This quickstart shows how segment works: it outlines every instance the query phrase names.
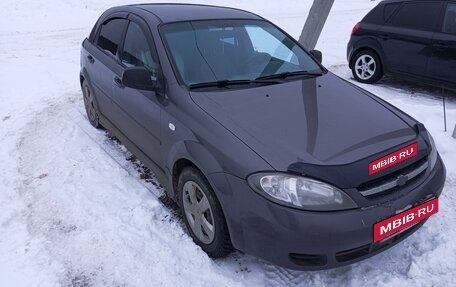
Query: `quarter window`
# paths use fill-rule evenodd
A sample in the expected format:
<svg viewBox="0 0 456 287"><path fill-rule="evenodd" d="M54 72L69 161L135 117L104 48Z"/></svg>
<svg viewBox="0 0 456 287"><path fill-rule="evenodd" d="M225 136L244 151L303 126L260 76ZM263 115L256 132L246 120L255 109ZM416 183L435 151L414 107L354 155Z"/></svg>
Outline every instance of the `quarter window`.
<svg viewBox="0 0 456 287"><path fill-rule="evenodd" d="M153 58L153 54L152 53L146 37L139 25L134 22L130 22L127 31L121 59L123 63L127 66L134 67L145 67L151 72L152 76L156 76L156 63Z"/></svg>
<svg viewBox="0 0 456 287"><path fill-rule="evenodd" d="M435 29L436 23L440 14L441 2L429 2L419 3L415 2L413 3L405 3L401 6L399 10L394 16L390 22L393 26L420 30L431 31Z"/></svg>
<svg viewBox="0 0 456 287"><path fill-rule="evenodd" d="M106 51L115 56L117 52L118 46L121 40L122 32L127 20L117 18L104 23L101 27L100 33L97 41L97 45L102 49Z"/></svg>
<svg viewBox="0 0 456 287"><path fill-rule="evenodd" d="M443 31L445 33L456 34L456 4L448 4L447 7L444 20Z"/></svg>

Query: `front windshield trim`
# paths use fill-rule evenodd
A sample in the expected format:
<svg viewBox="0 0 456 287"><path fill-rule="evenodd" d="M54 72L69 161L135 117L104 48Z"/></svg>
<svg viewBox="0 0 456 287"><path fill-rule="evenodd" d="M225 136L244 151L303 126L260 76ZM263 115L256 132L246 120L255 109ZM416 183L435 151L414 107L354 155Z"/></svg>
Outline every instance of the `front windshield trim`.
<svg viewBox="0 0 456 287"><path fill-rule="evenodd" d="M205 19L187 20L182 20L170 22L162 23L158 25L158 32L162 43L165 49L165 53L167 57L176 80L180 86L186 88L189 92L191 89L191 83L187 84L182 77L178 70L170 49L169 45L165 38L165 34L163 28L174 24L185 23L189 23L193 28L193 23L203 22L218 21L234 21L257 22L261 22L266 23L270 25L279 31L285 36L289 39L307 55L319 68L322 74L328 73L328 71L319 61L315 59L313 55L302 46L295 38L291 36L285 31L273 23L266 19L262 18L213 18L215 19L209 18ZM283 83L283 81L276 81L276 83ZM242 79L231 79L234 81ZM257 79L251 79L251 81L255 81ZM224 81L223 79L218 81Z"/></svg>

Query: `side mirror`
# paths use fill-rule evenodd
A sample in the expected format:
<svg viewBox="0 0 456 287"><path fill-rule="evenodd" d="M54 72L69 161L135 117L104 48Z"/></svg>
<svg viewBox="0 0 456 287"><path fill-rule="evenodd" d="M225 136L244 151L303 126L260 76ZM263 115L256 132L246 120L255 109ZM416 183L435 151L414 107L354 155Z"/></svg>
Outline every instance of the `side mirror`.
<svg viewBox="0 0 456 287"><path fill-rule="evenodd" d="M140 90L144 90L151 91L156 89L157 85L157 81L152 79L151 72L144 67L129 67L124 70L122 77L122 84L127 87Z"/></svg>
<svg viewBox="0 0 456 287"><path fill-rule="evenodd" d="M322 63L322 52L318 50L311 50L310 53L319 63Z"/></svg>

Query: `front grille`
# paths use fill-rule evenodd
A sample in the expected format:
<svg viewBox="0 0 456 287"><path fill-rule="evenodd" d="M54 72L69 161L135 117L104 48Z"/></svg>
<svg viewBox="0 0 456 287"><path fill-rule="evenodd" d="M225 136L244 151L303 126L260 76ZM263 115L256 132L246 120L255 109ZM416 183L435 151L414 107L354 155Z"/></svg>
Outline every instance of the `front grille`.
<svg viewBox="0 0 456 287"><path fill-rule="evenodd" d="M375 199L391 194L404 188L420 180L424 175L428 165L427 157L422 159L410 165L391 174L387 175L383 177L363 184L358 187L358 191L364 196L368 199ZM405 179L405 184L400 184L400 180L401 176L404 181Z"/></svg>

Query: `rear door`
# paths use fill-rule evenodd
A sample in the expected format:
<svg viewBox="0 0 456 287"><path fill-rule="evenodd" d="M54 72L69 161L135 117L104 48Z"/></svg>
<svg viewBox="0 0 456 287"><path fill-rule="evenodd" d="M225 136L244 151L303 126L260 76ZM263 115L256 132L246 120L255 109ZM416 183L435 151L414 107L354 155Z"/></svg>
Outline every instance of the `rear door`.
<svg viewBox="0 0 456 287"><path fill-rule="evenodd" d="M439 83L445 84L456 85L456 1L447 3L441 25L440 29L434 36L432 50L432 56L428 65L428 77Z"/></svg>
<svg viewBox="0 0 456 287"><path fill-rule="evenodd" d="M102 24L98 32L94 45L89 45L88 50L88 68L87 68L92 85L95 90L96 98L100 112L112 122L116 115L113 109L112 103L115 93L113 82L114 77L119 70L119 45L121 42L122 36L128 24L128 20L121 17L127 15L123 13L117 15L113 15Z"/></svg>
<svg viewBox="0 0 456 287"><path fill-rule="evenodd" d="M119 67L121 67L114 76L115 85L114 86L116 97L114 101L114 107L116 114L118 114L115 124L125 136L126 136L159 167L163 165L163 159L161 150L160 127L161 112L162 106L157 95L154 91L146 91L133 89L122 85L120 81L123 71L129 67L144 67L149 70L151 78L157 80L158 66L157 55L153 39L148 26L141 18L130 14L128 18L130 20L126 31L121 51Z"/></svg>
<svg viewBox="0 0 456 287"><path fill-rule="evenodd" d="M442 2L438 1L416 1L412 2L404 2L384 26L383 33L380 37L385 56L384 61L387 66L389 71L408 75L425 77L426 71L426 67L432 52L432 41L438 22L442 6Z"/></svg>

